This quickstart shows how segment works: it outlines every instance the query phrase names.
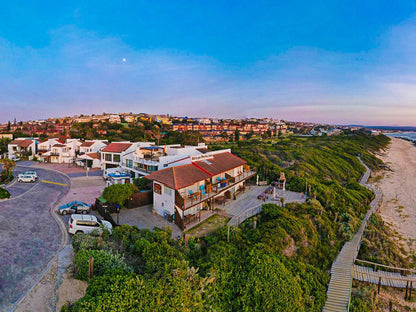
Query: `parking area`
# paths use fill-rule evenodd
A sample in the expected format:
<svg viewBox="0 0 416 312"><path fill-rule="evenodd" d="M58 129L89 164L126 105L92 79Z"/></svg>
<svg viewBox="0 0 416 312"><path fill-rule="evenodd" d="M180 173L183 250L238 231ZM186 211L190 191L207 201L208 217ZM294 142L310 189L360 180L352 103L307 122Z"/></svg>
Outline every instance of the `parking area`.
<svg viewBox="0 0 416 312"><path fill-rule="evenodd" d="M51 216L51 210L56 202L69 191L70 181L66 176L60 173L43 169L36 169L39 177L38 182L25 184L15 183L8 188L14 198L7 200L0 201L0 311L4 311L20 297L33 282L36 277L59 248L61 241L61 233L57 223ZM20 165L15 169L16 173L29 169Z"/></svg>

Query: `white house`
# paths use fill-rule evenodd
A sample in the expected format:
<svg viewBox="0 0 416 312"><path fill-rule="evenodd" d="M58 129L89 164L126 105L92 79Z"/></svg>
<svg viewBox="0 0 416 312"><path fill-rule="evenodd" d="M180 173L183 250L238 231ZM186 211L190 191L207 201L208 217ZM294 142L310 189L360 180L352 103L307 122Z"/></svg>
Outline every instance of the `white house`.
<svg viewBox="0 0 416 312"><path fill-rule="evenodd" d="M223 201L227 198L233 198L240 192L244 190L244 182L255 175L255 172L250 170L245 161L227 151L227 152L212 153L191 157L191 163L186 165L176 166L164 169L155 172L145 177L153 182L153 197L154 201L153 206L156 213L165 217L171 216L175 222L181 229L185 229L188 223L196 219L202 210L211 210L215 209L215 203L219 200Z"/></svg>
<svg viewBox="0 0 416 312"><path fill-rule="evenodd" d="M33 156L36 154L37 144L37 139L31 138L21 138L11 141L8 145L8 157L9 159L13 159L17 157L28 156Z"/></svg>
<svg viewBox="0 0 416 312"><path fill-rule="evenodd" d="M179 144L156 146L150 142L142 142L133 153L127 154L122 165L123 169L129 172L136 177L141 176L145 176L154 172L165 168L187 164L191 164L191 156L204 155L204 154L210 152L204 143L200 143L196 146L182 146Z"/></svg>
<svg viewBox="0 0 416 312"><path fill-rule="evenodd" d="M134 143L126 141L127 142L115 142L111 143L104 148L101 152L101 167L103 171L109 168L114 168L119 167L123 164L125 156L130 153L133 153L136 149L140 142L134 142Z"/></svg>

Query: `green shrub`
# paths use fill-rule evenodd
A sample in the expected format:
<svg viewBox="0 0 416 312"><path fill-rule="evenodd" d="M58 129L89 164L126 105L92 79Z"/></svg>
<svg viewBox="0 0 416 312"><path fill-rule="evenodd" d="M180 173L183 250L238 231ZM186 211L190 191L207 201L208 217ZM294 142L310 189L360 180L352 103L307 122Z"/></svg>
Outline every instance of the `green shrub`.
<svg viewBox="0 0 416 312"><path fill-rule="evenodd" d="M0 199L6 199L10 198L10 192L6 189L0 187Z"/></svg>
<svg viewBox="0 0 416 312"><path fill-rule="evenodd" d="M93 272L94 276L101 276L111 272L116 269L118 274L125 274L129 273L133 271L133 269L125 263L125 259L123 255L110 251L100 250L86 250L82 249L77 252L75 259L77 270L76 278L83 280L88 280L89 262L89 258L92 257L94 258L93 265Z"/></svg>

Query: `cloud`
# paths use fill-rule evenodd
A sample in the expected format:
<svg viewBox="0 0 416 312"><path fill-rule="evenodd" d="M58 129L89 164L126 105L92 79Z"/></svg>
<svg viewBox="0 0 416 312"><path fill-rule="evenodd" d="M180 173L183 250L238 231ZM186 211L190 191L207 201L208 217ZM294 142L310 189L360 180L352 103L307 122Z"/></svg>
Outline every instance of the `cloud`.
<svg viewBox="0 0 416 312"><path fill-rule="evenodd" d="M24 120L44 117L80 114L127 111L199 116L246 117L253 116L271 116L285 119L335 123L402 124L414 125L416 90L415 60L413 56L416 49L416 26L411 22L392 27L380 40L379 46L373 50L356 53L344 53L324 50L313 47L294 47L281 53L245 66L223 64L208 56L187 54L181 51L169 50L135 49L116 37L105 37L70 26L50 31L50 44L42 48L18 47L7 41L0 39L0 54L4 61L0 63L0 123L15 118Z"/></svg>

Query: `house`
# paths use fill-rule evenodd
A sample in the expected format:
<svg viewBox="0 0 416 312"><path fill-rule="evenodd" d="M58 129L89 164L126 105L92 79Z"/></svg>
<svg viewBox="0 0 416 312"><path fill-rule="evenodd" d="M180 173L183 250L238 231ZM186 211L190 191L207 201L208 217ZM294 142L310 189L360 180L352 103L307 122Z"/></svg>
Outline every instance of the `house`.
<svg viewBox="0 0 416 312"><path fill-rule="evenodd" d="M11 159L18 157L32 157L36 154L36 150L38 141L36 139L32 138L20 138L12 141L8 144L8 158Z"/></svg>
<svg viewBox="0 0 416 312"><path fill-rule="evenodd" d="M76 164L83 167L90 168L101 168L101 150L107 146L107 140L88 140L80 143L78 154L77 152Z"/></svg>
<svg viewBox="0 0 416 312"><path fill-rule="evenodd" d="M145 142L139 144L135 152L130 154L126 155L122 166L125 171L130 173L136 177L145 176L159 170L170 167L186 164L190 164L192 156L202 155L208 152L210 152L204 142L194 146L182 146L179 144L157 146L152 142Z"/></svg>
<svg viewBox="0 0 416 312"><path fill-rule="evenodd" d="M153 182L153 188L154 210L156 213L174 221L181 229L185 229L188 223L196 219L202 210L214 210L216 202L233 198L245 188L244 184L246 180L254 176L255 172L251 170L245 161L229 152L221 151L217 153L208 153L201 155L191 157L191 163L184 165L171 167L154 172L145 177Z"/></svg>
<svg viewBox="0 0 416 312"><path fill-rule="evenodd" d="M123 164L126 154L133 153L137 147L141 143L134 143L126 141L127 142L113 142L108 145L102 149L101 154L101 167L104 171L109 168L115 168L120 166Z"/></svg>
<svg viewBox="0 0 416 312"><path fill-rule="evenodd" d="M41 162L50 162L50 157L51 157L50 153L52 149L52 146L56 144L64 144L64 142L56 138L50 138L45 141L39 142L37 150L37 156Z"/></svg>
<svg viewBox="0 0 416 312"><path fill-rule="evenodd" d="M54 138L53 138L39 144L40 146L38 153L39 161L54 163L74 163L76 159L76 155L79 151L79 147L82 143L82 141L75 139L68 139L64 142Z"/></svg>
<svg viewBox="0 0 416 312"><path fill-rule="evenodd" d="M102 150L103 148L107 146L108 141L106 140L85 140L87 141L83 141L79 147L79 153L80 155L88 153L98 152Z"/></svg>

